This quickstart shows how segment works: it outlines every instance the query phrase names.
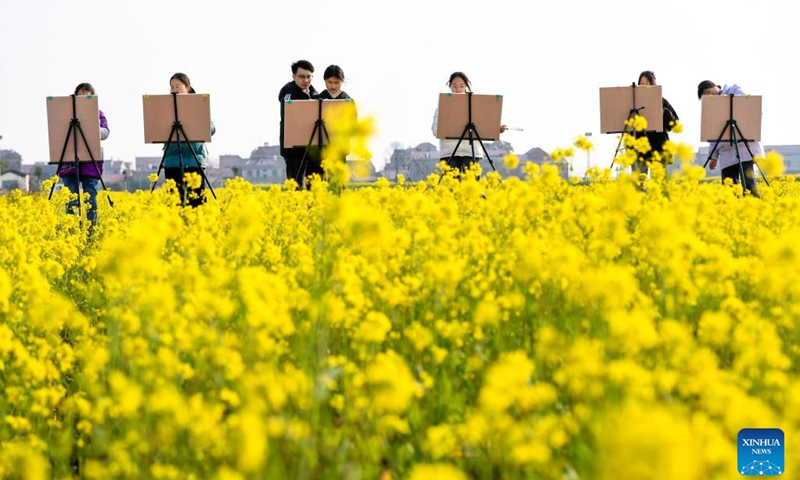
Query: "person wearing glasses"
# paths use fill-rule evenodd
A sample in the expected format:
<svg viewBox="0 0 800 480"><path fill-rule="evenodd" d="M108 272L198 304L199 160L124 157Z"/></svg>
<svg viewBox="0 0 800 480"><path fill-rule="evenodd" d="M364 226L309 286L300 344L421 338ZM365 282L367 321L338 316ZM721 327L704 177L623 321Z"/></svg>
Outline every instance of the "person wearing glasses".
<svg viewBox="0 0 800 480"><path fill-rule="evenodd" d="M192 207L196 207L206 202L205 191L204 176L201 169L206 169L206 150L203 142L194 142L176 141L169 144L164 159L164 168L165 180L171 179L175 182L181 201L181 205L187 204ZM179 72L174 74L170 79L170 93L185 94L196 94L195 90L192 86L187 75ZM200 178L199 186L187 186L186 175L191 173L197 174ZM215 134L215 125L211 121L211 134Z"/></svg>
<svg viewBox="0 0 800 480"><path fill-rule="evenodd" d="M744 174L745 187L753 196L760 198L755 176L753 156L764 156L764 149L759 141L748 141L749 149L743 144L735 145L720 140L714 153L715 156L710 158L709 167L712 171L719 165L721 166L721 179L724 184L726 179L731 179L733 183L738 185L740 180L739 159L741 159L741 167ZM702 99L703 95L745 95L744 91L737 85L726 85L722 87L709 80L705 80L699 83L697 91L698 99Z"/></svg>
<svg viewBox="0 0 800 480"><path fill-rule="evenodd" d="M471 145L467 137L459 144L459 139L439 139L439 147L440 161L445 161L452 169L458 169L461 174L470 168L472 164L483 158L483 149L477 140ZM467 75L459 70L451 74L446 84L453 94L465 94L471 91L471 83ZM439 112L437 107L433 116L432 131L433 135L437 137L438 129ZM500 131L501 133L507 130L507 125L500 125ZM473 155L473 145L474 147L474 158Z"/></svg>
<svg viewBox="0 0 800 480"><path fill-rule="evenodd" d="M663 131L659 132L652 131L640 132L635 132L635 138L646 136L649 142L651 149L640 157L632 166L632 172L637 173L646 177L649 169L648 165L654 158L654 153L657 152L662 163L661 157L663 150L663 146L669 139L668 133L679 119L677 114L673 107L666 99L662 97ZM639 86L657 85L655 73L651 71L644 71L639 74L638 84Z"/></svg>
<svg viewBox="0 0 800 480"><path fill-rule="evenodd" d="M293 79L285 84L281 89L278 96L281 110L280 131L279 137L280 153L286 164L286 173L287 179L294 179L299 188L303 187L305 177L316 174L322 177L323 173L319 152L314 149L310 149L306 152L306 147L286 146L284 140L285 101L290 100L308 100L318 98L318 93L311 83L313 78L314 68L308 60L298 60L291 65Z"/></svg>
<svg viewBox="0 0 800 480"><path fill-rule="evenodd" d="M96 162L88 163L89 162L80 163L77 168L72 164L63 163L58 172L64 186L73 194L79 195L79 188L82 188L83 192L89 195L86 216L92 226L97 225L97 185L103 171L103 160L99 158ZM86 96L95 95L95 88L90 83L81 83L75 89L75 96ZM99 110L100 135L101 140L108 138L110 132L107 120L102 110ZM68 203L66 212L71 214L76 213L79 201L77 197Z"/></svg>

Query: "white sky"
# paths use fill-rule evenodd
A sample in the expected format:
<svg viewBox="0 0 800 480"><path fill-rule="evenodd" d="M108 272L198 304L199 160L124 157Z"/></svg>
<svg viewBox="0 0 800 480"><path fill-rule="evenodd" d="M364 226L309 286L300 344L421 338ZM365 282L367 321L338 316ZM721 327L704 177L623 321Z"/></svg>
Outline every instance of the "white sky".
<svg viewBox="0 0 800 480"><path fill-rule="evenodd" d="M121 1L1 0L0 11L0 147L18 150L26 163L48 159L48 139L45 97L71 94L79 82L93 83L112 133L103 143L105 157L132 161L135 156L161 156L161 146L143 143L142 94L167 94L171 74L187 72L197 92L211 94L211 113L218 131L209 146L213 156L235 153L244 157L263 143L277 144L279 123L278 90L291 78L290 63L304 57L316 66L315 88L323 90L322 71L332 62L344 68L347 79L344 89L357 101L360 115L374 115L379 131L371 143L375 164L380 170L396 141L404 147L437 141L430 132L433 111L450 73L459 69L470 75L475 93L503 95L503 124L524 129L502 134L518 154L538 146L547 151L571 145L577 135L593 131L592 164L610 165L618 137L599 134L599 88L630 85L642 70L652 70L685 126L685 133L671 138L698 147L700 108L695 89L701 80L739 84L748 94L763 95L763 144L800 144L797 113L800 101L793 93L796 48L796 16L790 2L730 0L726 2L670 1L666 2L550 1L407 0L398 2L356 0L326 1L197 0L190 2L141 0ZM575 171L585 169L587 158L579 154Z"/></svg>

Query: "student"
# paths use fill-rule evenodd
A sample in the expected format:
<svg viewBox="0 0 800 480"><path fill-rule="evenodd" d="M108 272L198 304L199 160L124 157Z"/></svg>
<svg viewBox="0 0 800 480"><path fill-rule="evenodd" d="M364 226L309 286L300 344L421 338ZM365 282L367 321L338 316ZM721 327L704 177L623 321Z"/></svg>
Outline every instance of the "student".
<svg viewBox="0 0 800 480"><path fill-rule="evenodd" d="M749 149L742 143L732 146L729 142L719 141L714 156L710 158L709 169L714 170L719 162L721 169L721 177L723 184L728 177L735 184L739 184L742 171L744 175L745 188L753 195L758 198L760 197L755 177L753 156L764 156L764 151L760 142L754 141L747 142ZM745 95L744 91L737 85L726 85L722 87L709 80L705 80L699 83L697 93L699 100L704 95ZM741 159L741 170L740 172L739 159ZM739 155L737 159L737 148Z"/></svg>
<svg viewBox="0 0 800 480"><path fill-rule="evenodd" d="M663 131L659 132L652 131L640 132L635 132L635 137L639 138L645 135L648 139L651 150L641 156L632 166L632 171L646 176L649 170L648 163L652 161L654 157L654 152L658 152L661 156L663 153L663 146L669 138L668 133L679 119L677 114L667 99L662 97ZM638 81L638 85L642 86L653 85L657 85L655 74L651 71L643 71L640 75Z"/></svg>
<svg viewBox="0 0 800 480"><path fill-rule="evenodd" d="M440 160L447 162L450 167L458 170L462 173L470 168L472 164L483 158L483 150L477 138L475 138L471 147L469 138L465 137L460 144L458 139L440 139L440 145L439 150ZM454 94L464 94L471 91L471 82L465 73L458 71L452 73L446 83L450 90ZM434 114L432 126L432 134L437 137L439 113L437 107ZM506 125L500 125L500 132L507 130ZM473 145L474 147L474 158L473 155ZM458 150L455 149L458 144Z"/></svg>
<svg viewBox="0 0 800 480"><path fill-rule="evenodd" d="M352 99L346 92L341 89L345 79L344 73L341 67L334 65L330 65L325 69L323 76L326 85L326 89L319 94L319 98L328 99Z"/></svg>
<svg viewBox="0 0 800 480"><path fill-rule="evenodd" d="M342 85L345 81L345 76L342 68L337 65L330 65L325 70L323 76L327 88L319 94L319 98L326 99L353 100L346 92L342 90ZM343 143L341 152L337 152L340 157L340 162L346 162L346 157L350 152L349 139ZM351 120L354 126L357 121L357 113L353 101L353 116Z"/></svg>
<svg viewBox="0 0 800 480"><path fill-rule="evenodd" d="M192 207L196 207L206 202L205 191L204 170L206 166L206 150L203 142L187 142L182 137L180 142L173 140L167 148L163 163L165 175L165 180L171 179L175 182L181 201L181 205L187 204ZM170 79L170 92L180 94L192 94L196 93L190 82L189 77L184 73L175 73ZM187 187L185 176L190 173L197 174L201 179L198 187ZM211 135L215 134L215 125L211 121Z"/></svg>
<svg viewBox="0 0 800 480"><path fill-rule="evenodd" d="M58 172L64 186L73 194L80 196L79 188L82 187L83 192L89 194L87 214L87 220L93 225L97 225L97 185L103 171L103 159L96 159L96 162L80 162L77 170L73 163L63 162ZM95 88L90 83L81 83L75 89L75 96L95 95ZM105 140L110 134L107 120L103 112L99 110L100 132L100 139ZM76 198L68 203L66 212L77 215L80 200Z"/></svg>
<svg viewBox="0 0 800 480"><path fill-rule="evenodd" d="M291 65L293 80L285 84L279 92L278 97L281 109L280 132L280 153L286 164L286 173L287 179L294 179L299 187L304 186L304 177L316 174L322 177L323 173L319 152L314 149L306 151L306 147L288 146L284 145L285 101L290 100L308 100L318 98L317 92L311 83L313 78L314 67L308 60L298 60Z"/></svg>

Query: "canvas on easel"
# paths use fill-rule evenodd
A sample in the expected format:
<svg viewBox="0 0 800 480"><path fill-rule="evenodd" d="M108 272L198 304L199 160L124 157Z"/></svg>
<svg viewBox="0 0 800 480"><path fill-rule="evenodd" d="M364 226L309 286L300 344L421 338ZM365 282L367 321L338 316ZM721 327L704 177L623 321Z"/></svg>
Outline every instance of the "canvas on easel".
<svg viewBox="0 0 800 480"><path fill-rule="evenodd" d="M73 96L54 97L50 96L46 98L48 124L50 163L57 164L63 159L63 163L70 163L75 161L84 162L101 161L100 128L98 104L98 98L95 94L88 96L74 96L75 101L73 110ZM74 132L70 127L73 120L73 113L75 118L80 124L80 130ZM77 137L77 159L74 142ZM86 141L84 142L80 131L83 132Z"/></svg>
<svg viewBox="0 0 800 480"><path fill-rule="evenodd" d="M599 88L600 98L600 117L601 123L600 127L601 133L622 133L626 131L626 121L630 118L632 110L647 120L647 131L660 132L664 130L663 117L662 91L660 85L648 86L631 85L623 87L603 87Z"/></svg>
<svg viewBox="0 0 800 480"><path fill-rule="evenodd" d="M471 96L471 120L481 141L494 141L499 140L501 123L503 95L439 93L438 121L436 137L440 139L461 139L466 127L470 121L469 100Z"/></svg>
<svg viewBox="0 0 800 480"><path fill-rule="evenodd" d="M750 95L704 95L701 100L701 141L715 142L725 130L730 120L735 120L736 123L743 137L739 140L756 141L761 141L762 103L762 97ZM730 140L729 131L720 139L724 142ZM738 138L740 132L736 132Z"/></svg>
<svg viewBox="0 0 800 480"><path fill-rule="evenodd" d="M178 117L187 138L181 138L181 142L211 142L210 96L206 94L165 94L161 95L143 95L143 110L145 143L167 143L173 131L173 125ZM177 142L173 134L172 142Z"/></svg>
<svg viewBox="0 0 800 480"><path fill-rule="evenodd" d="M354 114L355 105L351 99L313 99L309 100L286 100L284 108L284 145L288 148L300 147L305 148L310 145L323 146L330 144L329 134L341 129L336 127L336 123L347 116L351 116L347 109L351 107ZM320 131L317 122L321 117L324 127L324 131Z"/></svg>

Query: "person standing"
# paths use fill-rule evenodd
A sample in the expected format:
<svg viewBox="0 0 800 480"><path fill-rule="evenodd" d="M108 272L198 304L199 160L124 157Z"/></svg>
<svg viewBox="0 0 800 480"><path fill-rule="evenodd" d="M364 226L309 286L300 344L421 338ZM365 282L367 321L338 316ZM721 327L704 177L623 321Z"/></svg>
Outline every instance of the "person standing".
<svg viewBox="0 0 800 480"><path fill-rule="evenodd" d="M67 206L67 213L76 214L79 204L80 190L88 194L87 220L93 225L97 225L97 185L103 171L103 162L102 158L92 162L80 162L77 168L72 164L64 162L58 172L64 186L73 194L79 195L75 199L70 201ZM75 89L75 96L82 96L95 95L95 88L90 83L81 83ZM100 131L100 139L105 140L110 134L106 117L101 109L99 113Z"/></svg>
<svg viewBox="0 0 800 480"><path fill-rule="evenodd" d="M322 178L323 172L319 152L315 149L306 149L306 147L288 146L284 144L285 112L285 102L289 100L308 100L318 98L318 93L311 83L313 78L314 68L308 60L298 60L291 65L293 79L282 87L278 95L281 110L280 131L280 153L286 164L286 173L287 179L294 179L299 188L303 187L305 177L317 174Z"/></svg>
<svg viewBox="0 0 800 480"><path fill-rule="evenodd" d="M733 183L739 185L742 173L744 177L744 187L755 197L760 198L754 171L754 156L764 156L763 146L757 141L748 141L749 149L744 145L734 145L729 142L721 141L716 145L716 150L710 158L709 167L713 171L719 163L721 170L721 179L724 184L726 179L731 179ZM697 93L699 100L704 95L745 95L744 91L736 84L721 86L709 80L705 80L699 83ZM738 162L741 158L741 170Z"/></svg>
<svg viewBox="0 0 800 480"><path fill-rule="evenodd" d="M656 158L655 153L658 152L658 157L663 163L663 146L669 139L668 133L679 119L677 113L667 99L662 96L663 131L658 132L654 131L639 132L635 132L635 137L639 138L646 135L651 149L640 157L632 166L632 171L640 174L647 175L649 170L648 164ZM651 71L643 71L640 75L638 81L638 85L643 86L657 86L655 74Z"/></svg>
<svg viewBox="0 0 800 480"><path fill-rule="evenodd" d="M342 86L345 81L345 76L342 68L337 65L330 65L324 70L323 77L325 82L326 88L321 91L318 98L329 100L351 100L352 110L348 112L353 114L348 117L350 124L344 130L350 132L357 124L357 112L354 103L348 93L342 90ZM334 149L336 156L342 163L346 163L346 158L350 151L350 138L348 135L347 139L337 143L339 147Z"/></svg>
<svg viewBox="0 0 800 480"><path fill-rule="evenodd" d="M206 164L206 150L203 142L187 142L182 139L180 143L176 141L169 144L165 154L164 161L165 180L171 179L175 182L181 201L181 205L187 204L192 207L196 207L206 202L205 192L204 171ZM170 79L170 92L178 94L195 94L196 90L192 87L188 75L179 72L174 74ZM195 174L200 177L199 186L197 184L191 185L187 184L186 174ZM215 134L215 125L211 121L211 135Z"/></svg>
<svg viewBox="0 0 800 480"><path fill-rule="evenodd" d="M478 139L475 138L471 146L469 139L465 137L459 145L459 139L439 139L439 149L440 161L446 162L451 168L459 170L460 174L469 169L473 163L480 161L483 157L483 150ZM465 73L457 71L451 74L446 84L450 89L451 93L456 94L465 94L471 91L471 82ZM435 111L431 130L434 136L438 136L439 111L437 107ZM500 125L500 131L501 133L508 129L506 125Z"/></svg>
<svg viewBox="0 0 800 480"><path fill-rule="evenodd" d="M323 73L323 78L327 87L319 94L319 98L328 99L352 99L346 92L342 90L342 86L345 81L343 69L337 65L329 65Z"/></svg>
<svg viewBox="0 0 800 480"><path fill-rule="evenodd" d="M472 146L466 137L459 145L457 139L439 139L439 149L440 161L445 161L452 169L458 169L461 174L470 168L472 164L483 158L483 150L479 144L475 146L475 141ZM471 82L465 73L458 71L452 73L446 83L452 94L465 94L471 90ZM437 105L434 115L431 129L434 136L438 136L438 128L439 112Z"/></svg>

